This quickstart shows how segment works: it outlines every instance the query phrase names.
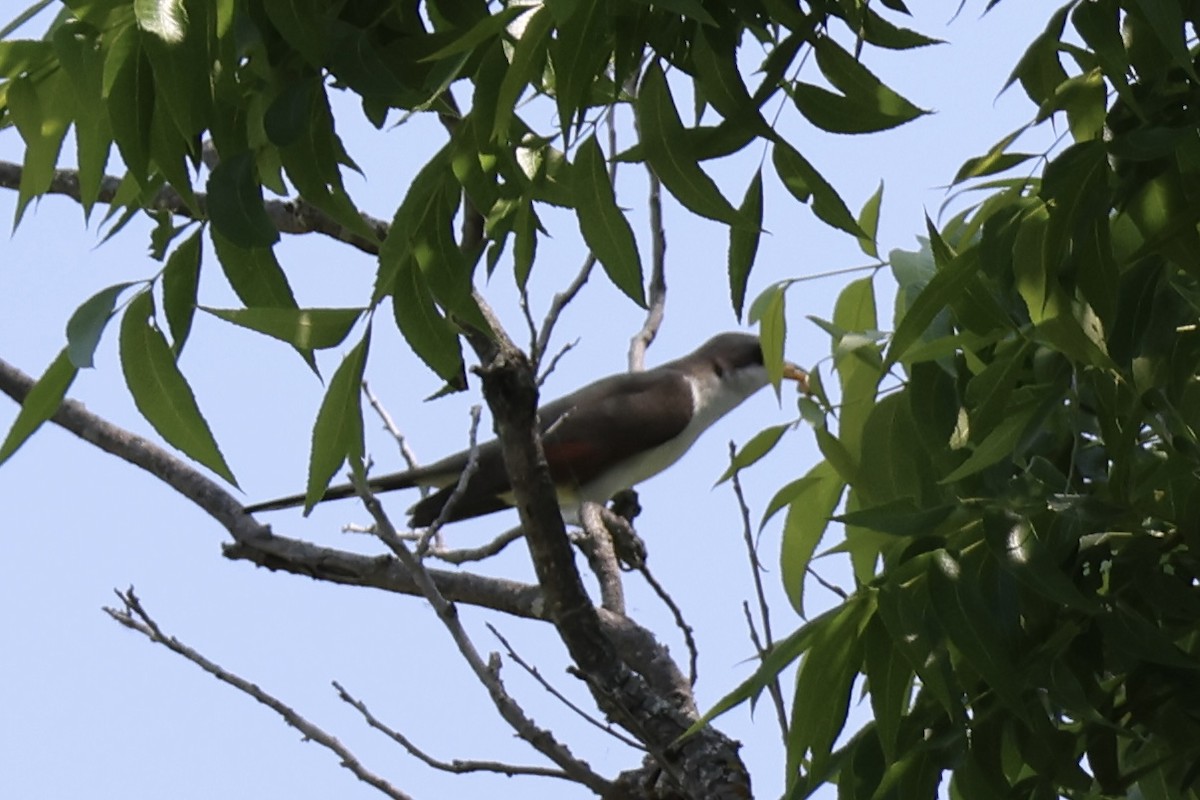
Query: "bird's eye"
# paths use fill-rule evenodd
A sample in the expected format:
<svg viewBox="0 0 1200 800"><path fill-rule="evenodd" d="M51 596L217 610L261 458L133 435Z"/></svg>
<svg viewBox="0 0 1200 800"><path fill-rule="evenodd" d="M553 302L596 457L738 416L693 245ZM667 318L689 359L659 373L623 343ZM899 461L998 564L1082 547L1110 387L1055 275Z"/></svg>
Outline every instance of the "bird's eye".
<svg viewBox="0 0 1200 800"><path fill-rule="evenodd" d="M720 379L724 377L725 372L725 368L723 363L719 361L713 362L713 369L716 376Z"/></svg>

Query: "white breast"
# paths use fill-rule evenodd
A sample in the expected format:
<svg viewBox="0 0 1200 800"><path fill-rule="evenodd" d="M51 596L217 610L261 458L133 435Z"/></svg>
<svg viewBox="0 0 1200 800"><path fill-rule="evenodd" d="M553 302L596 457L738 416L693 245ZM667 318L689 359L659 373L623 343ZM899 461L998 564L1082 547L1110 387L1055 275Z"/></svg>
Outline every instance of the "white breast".
<svg viewBox="0 0 1200 800"><path fill-rule="evenodd" d="M571 522L578 519L578 505L586 501L604 503L618 492L632 487L664 470L681 458L707 428L767 384L766 370L760 366L741 370L723 380L713 373L706 372L703 377L688 376L694 406L692 418L680 435L636 457L631 458L582 487L574 503L563 503L564 514Z"/></svg>

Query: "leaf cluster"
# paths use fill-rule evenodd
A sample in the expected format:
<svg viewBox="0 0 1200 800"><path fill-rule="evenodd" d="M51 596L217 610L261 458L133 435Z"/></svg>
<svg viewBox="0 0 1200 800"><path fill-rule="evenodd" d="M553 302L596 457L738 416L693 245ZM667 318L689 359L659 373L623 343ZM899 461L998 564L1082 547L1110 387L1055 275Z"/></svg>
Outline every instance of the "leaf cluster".
<svg viewBox="0 0 1200 800"><path fill-rule="evenodd" d="M86 215L105 202L110 237L140 212L157 217L150 252L164 267L148 280L114 285L81 307L68 331L68 345L3 446L7 456L53 411L76 369L90 366L90 353L114 314L139 317L122 328L122 357L137 406L168 441L230 480L232 476L176 362L193 328L207 237L221 272L244 307L204 310L234 324L283 340L316 371L315 349L341 347L354 330L360 332L331 383L313 433L310 501L347 456L362 452L360 401L354 391L366 367L371 322L390 301L392 322L416 354L453 389L465 382L460 334L491 331L474 289L480 265L490 274L507 259L522 290L531 276L546 207L573 209L583 239L614 284L634 303L645 304L643 266L626 211L618 205L608 168L617 161L645 161L684 207L730 227L730 295L739 317L762 223L762 171L753 177L740 208L732 205L703 164L759 143L770 149L776 177L827 224L863 235L840 196L798 149L778 134L765 106L791 107L822 129L854 134L894 127L925 113L877 79L835 36L883 48L907 49L935 41L886 20L867 3L816 2L806 11L780 0L727 4L697 0L547 0L543 3L431 0L425 2L290 0L69 0L41 38L0 40L0 126L14 126L26 145L16 220L34 199L52 190L66 134L73 129L78 169L77 197ZM420 169L381 223L363 214L343 179L357 165L339 135L330 96L352 93L366 122L380 130L418 114L438 115L448 140ZM378 258L373 291L357 309L302 308L274 251L280 231L299 217ZM594 133L598 122L619 104L633 107L639 139L623 153L604 153ZM669 75L684 76L694 88L694 122L681 115ZM828 88L797 77L808 52ZM391 127L389 147L403 153L404 127ZM119 179L104 175L115 153L126 171ZM6 28L5 35L29 23L44 1Z"/></svg>
<svg viewBox="0 0 1200 800"><path fill-rule="evenodd" d="M965 165L957 178L984 197L929 232L920 250L888 255L899 288L891 337L878 335L874 288L869 277L847 286L829 323L840 399L835 407L815 382L826 414L817 415L816 438L825 460L781 491L768 512L787 509L782 578L801 612L805 571L837 506L845 539L829 551L850 556L858 588L846 602L812 620L775 648L755 675L711 712L754 697L789 664L801 658L788 743L789 797L805 797L827 781L845 798L935 798L944 779L951 798L1192 798L1200 796L1200 243L1200 83L1186 29L1200 22L1196 3L1086 0L1061 7L1011 75L1039 108L1034 123L1065 120L1071 141L1046 154L1041 172L1012 176L1036 156L1010 151L1020 131ZM874 720L838 747L855 686L868 697Z"/></svg>

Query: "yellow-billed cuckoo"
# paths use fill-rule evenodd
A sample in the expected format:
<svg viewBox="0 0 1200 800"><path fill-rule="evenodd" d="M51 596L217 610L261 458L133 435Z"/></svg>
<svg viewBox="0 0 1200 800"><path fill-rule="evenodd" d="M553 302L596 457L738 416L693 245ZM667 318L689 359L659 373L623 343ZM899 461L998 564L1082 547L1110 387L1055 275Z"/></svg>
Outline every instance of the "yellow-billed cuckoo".
<svg viewBox="0 0 1200 800"><path fill-rule="evenodd" d="M539 424L545 455L565 518L574 522L583 501L603 502L665 469L682 456L705 429L769 383L758 338L744 333L726 333L715 336L691 354L646 371L619 374L599 380L539 408ZM438 488L409 509L411 526L426 527L438 519L468 462L469 451L462 451L429 465L371 479L368 484L377 492L421 486ZM477 446L477 467L447 515L445 522L473 517L512 507L511 488L498 441L492 440ZM302 494L246 506L248 513L303 505ZM348 484L328 488L321 501L353 496L356 490ZM794 364L785 363L784 376L806 388L806 373Z"/></svg>

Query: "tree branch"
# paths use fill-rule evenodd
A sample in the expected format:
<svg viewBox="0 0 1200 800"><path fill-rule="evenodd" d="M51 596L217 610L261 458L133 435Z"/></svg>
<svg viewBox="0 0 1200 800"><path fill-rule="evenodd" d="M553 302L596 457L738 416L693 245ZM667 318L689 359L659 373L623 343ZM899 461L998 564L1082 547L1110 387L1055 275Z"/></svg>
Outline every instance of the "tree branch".
<svg viewBox="0 0 1200 800"><path fill-rule="evenodd" d="M301 732L306 740L314 741L337 755L341 764L362 781L379 790L394 800L412 800L411 797L362 765L355 755L336 738L301 715L289 706L251 682L226 670L172 636L167 636L145 610L131 586L126 592L115 592L122 602L123 609L102 608L110 617L127 628L141 633L151 641L160 644L198 666L221 681L235 688L276 712L287 724Z"/></svg>

